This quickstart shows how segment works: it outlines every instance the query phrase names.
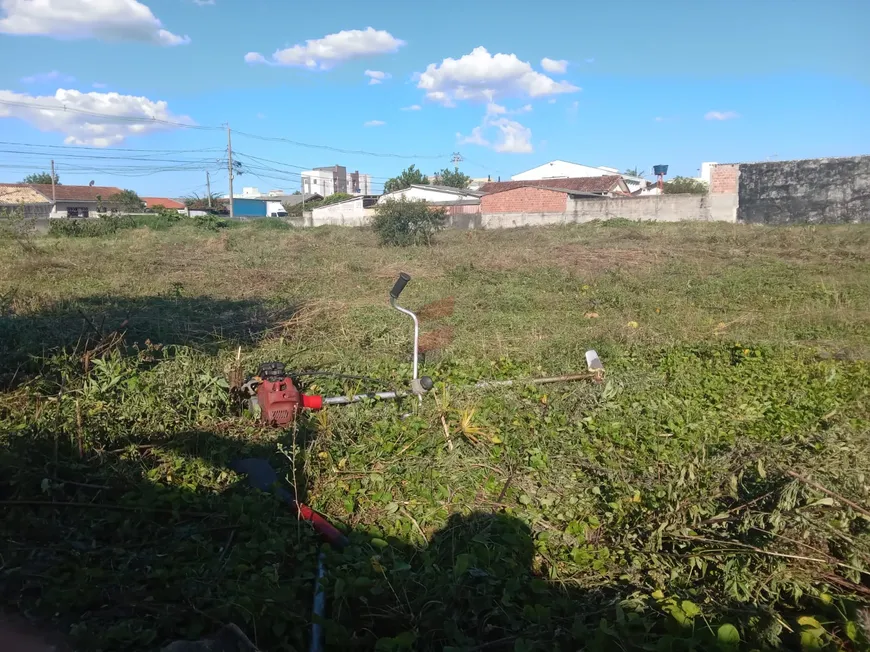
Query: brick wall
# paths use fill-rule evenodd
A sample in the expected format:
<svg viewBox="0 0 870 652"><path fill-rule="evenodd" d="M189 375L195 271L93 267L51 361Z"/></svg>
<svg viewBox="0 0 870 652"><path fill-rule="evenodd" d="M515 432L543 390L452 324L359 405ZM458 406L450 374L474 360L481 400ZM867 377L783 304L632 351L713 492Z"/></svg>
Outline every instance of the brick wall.
<svg viewBox="0 0 870 652"><path fill-rule="evenodd" d="M711 181L709 191L712 194L734 194L738 192L739 164L718 164L712 167L711 174Z"/></svg>
<svg viewBox="0 0 870 652"><path fill-rule="evenodd" d="M561 192L533 187L523 187L482 196L480 208L481 213L540 213L565 212L567 207L567 195Z"/></svg>

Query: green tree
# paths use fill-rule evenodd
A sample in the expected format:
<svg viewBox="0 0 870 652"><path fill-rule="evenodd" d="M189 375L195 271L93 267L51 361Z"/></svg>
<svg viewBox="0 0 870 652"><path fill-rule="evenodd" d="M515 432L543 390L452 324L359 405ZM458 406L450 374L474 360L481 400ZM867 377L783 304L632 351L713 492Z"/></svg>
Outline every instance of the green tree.
<svg viewBox="0 0 870 652"><path fill-rule="evenodd" d="M626 169L623 173L625 175L639 177L643 177L646 171L641 170L635 166L634 168L630 168Z"/></svg>
<svg viewBox="0 0 870 652"><path fill-rule="evenodd" d="M181 199L182 201L189 210L203 210L221 211L228 210L227 201L221 197L220 193L212 193L210 198L207 194L202 196L195 193ZM211 209L209 206L211 203Z"/></svg>
<svg viewBox="0 0 870 652"><path fill-rule="evenodd" d="M137 213L144 211L144 203L135 191L129 190L123 190L110 196L106 199L106 203L110 211L115 212Z"/></svg>
<svg viewBox="0 0 870 652"><path fill-rule="evenodd" d="M707 183L696 179L678 176L663 184L663 190L664 194L706 194L708 190Z"/></svg>
<svg viewBox="0 0 870 652"><path fill-rule="evenodd" d="M456 168L452 171L446 168L437 174L438 182L440 185L463 189L467 188L471 182L471 177L461 172Z"/></svg>
<svg viewBox="0 0 870 652"><path fill-rule="evenodd" d="M403 199L397 200L390 199L381 204L376 205L372 226L382 245L402 246L431 244L434 234L445 227L447 219L446 210L442 207L433 207L425 201Z"/></svg>
<svg viewBox="0 0 870 652"><path fill-rule="evenodd" d="M384 193L388 193L410 187L412 185L429 185L429 178L426 176L412 164L399 175L388 180L384 185Z"/></svg>
<svg viewBox="0 0 870 652"><path fill-rule="evenodd" d="M39 173L34 173L26 176L21 183L28 184L41 184L50 185L52 182L52 178L50 172L43 172ZM58 175L55 173L55 184L60 186Z"/></svg>

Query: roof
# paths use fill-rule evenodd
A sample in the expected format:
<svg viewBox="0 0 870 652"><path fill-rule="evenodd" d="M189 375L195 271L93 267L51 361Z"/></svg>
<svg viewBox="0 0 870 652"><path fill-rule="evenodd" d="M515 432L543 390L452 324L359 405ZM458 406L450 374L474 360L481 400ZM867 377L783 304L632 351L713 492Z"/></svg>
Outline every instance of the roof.
<svg viewBox="0 0 870 652"><path fill-rule="evenodd" d="M360 194L349 198L313 208L312 211L323 209L331 208L331 207L354 201L362 200L364 204L367 200L376 200L380 197L377 195L364 195Z"/></svg>
<svg viewBox="0 0 870 652"><path fill-rule="evenodd" d="M157 206L162 206L167 209L183 209L186 207L183 203L173 199L157 197L141 197L141 199L145 204L146 208L153 208Z"/></svg>
<svg viewBox="0 0 870 652"><path fill-rule="evenodd" d="M26 204L51 204L50 199L25 184L0 184L0 205L6 205L23 203Z"/></svg>
<svg viewBox="0 0 870 652"><path fill-rule="evenodd" d="M465 188L459 188L448 186L433 184L412 184L411 187L432 190L454 194L462 194L481 197L484 193L479 191L472 190Z"/></svg>
<svg viewBox="0 0 870 652"><path fill-rule="evenodd" d="M303 201L303 194L296 194L294 195L290 195L272 198L275 200L279 200L286 204L292 206L299 204ZM318 193L305 193L304 197L305 201L310 201L322 199L322 195Z"/></svg>
<svg viewBox="0 0 870 652"><path fill-rule="evenodd" d="M479 190L481 194L488 194L512 190L523 187L533 187L556 190L572 193L584 193L601 194L611 192L622 180L621 175L608 175L606 176L519 181L493 182L482 185Z"/></svg>
<svg viewBox="0 0 870 652"><path fill-rule="evenodd" d="M78 186L57 184L55 187L55 199L58 201L72 201L95 202L99 199L106 200L111 196L122 192L121 188L113 187L89 186ZM30 184L30 187L39 192L48 198L52 198L52 188L51 184Z"/></svg>

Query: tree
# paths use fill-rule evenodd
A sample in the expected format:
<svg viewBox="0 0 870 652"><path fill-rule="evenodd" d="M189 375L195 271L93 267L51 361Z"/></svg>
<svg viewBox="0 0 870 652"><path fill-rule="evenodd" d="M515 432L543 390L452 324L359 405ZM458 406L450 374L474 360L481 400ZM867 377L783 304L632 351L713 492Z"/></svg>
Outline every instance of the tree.
<svg viewBox="0 0 870 652"><path fill-rule="evenodd" d="M219 211L228 210L227 205L227 200L223 199L219 193L213 192L209 198L208 194L201 196L195 193L185 197L182 200L188 210Z"/></svg>
<svg viewBox="0 0 870 652"><path fill-rule="evenodd" d="M635 166L634 168L630 168L626 169L623 173L625 175L637 177L643 177L646 172L641 170Z"/></svg>
<svg viewBox="0 0 870 652"><path fill-rule="evenodd" d="M110 211L114 211L132 213L142 212L144 209L144 203L135 191L129 190L123 190L110 196L106 199L106 203Z"/></svg>
<svg viewBox="0 0 870 652"><path fill-rule="evenodd" d="M706 194L708 190L707 183L696 179L678 176L663 184L663 190L664 194Z"/></svg>
<svg viewBox="0 0 870 652"><path fill-rule="evenodd" d="M52 178L50 172L43 172L39 173L34 173L26 176L21 183L28 184L41 184L50 185L52 182ZM55 184L59 186L59 178L57 174L55 174Z"/></svg>
<svg viewBox="0 0 870 652"><path fill-rule="evenodd" d="M372 222L372 226L382 245L404 246L415 245L430 245L434 234L444 228L447 220L446 210L442 207L433 207L425 201L407 199L403 197L399 200L389 199L375 206L375 216Z"/></svg>
<svg viewBox="0 0 870 652"><path fill-rule="evenodd" d="M412 164L399 175L388 180L384 185L384 192L388 193L410 187L412 185L429 185L429 179L419 170Z"/></svg>
<svg viewBox="0 0 870 652"><path fill-rule="evenodd" d="M471 182L471 177L461 172L456 168L452 171L446 168L437 174L440 185L463 189L467 188Z"/></svg>

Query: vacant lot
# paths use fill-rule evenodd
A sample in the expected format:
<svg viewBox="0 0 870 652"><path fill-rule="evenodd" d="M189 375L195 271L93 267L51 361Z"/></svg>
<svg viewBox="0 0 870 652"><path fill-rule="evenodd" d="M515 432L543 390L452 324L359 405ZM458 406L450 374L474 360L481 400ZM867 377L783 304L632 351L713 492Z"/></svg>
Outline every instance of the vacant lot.
<svg viewBox="0 0 870 652"><path fill-rule="evenodd" d="M42 238L0 241L0 496L4 534L0 541L0 589L6 604L67 634L81 650L150 650L176 638L196 638L234 621L265 650L305 650L319 541L279 501L250 491L226 465L239 454L268 456L310 504L347 530L354 545L327 555L328 649L465 650L820 648L866 649L870 632L870 342L870 227L766 228L718 224L639 225L616 222L550 229L444 233L433 248L381 249L367 230L289 230L268 222L215 231L189 226L131 230L100 238ZM280 359L293 369L321 369L380 378L393 385L410 376L410 321L388 306L388 291L400 270L413 275L401 302L422 312L427 355L423 369L437 384L423 404L363 404L306 415L290 433L261 427L229 401L227 387L237 366L250 375L263 360ZM583 372L586 349L597 349L607 370L606 382L474 390L471 381ZM312 377L312 391L334 394L381 387L370 381Z"/></svg>

